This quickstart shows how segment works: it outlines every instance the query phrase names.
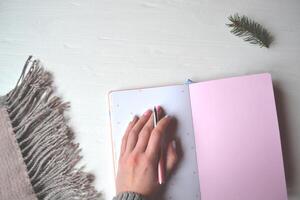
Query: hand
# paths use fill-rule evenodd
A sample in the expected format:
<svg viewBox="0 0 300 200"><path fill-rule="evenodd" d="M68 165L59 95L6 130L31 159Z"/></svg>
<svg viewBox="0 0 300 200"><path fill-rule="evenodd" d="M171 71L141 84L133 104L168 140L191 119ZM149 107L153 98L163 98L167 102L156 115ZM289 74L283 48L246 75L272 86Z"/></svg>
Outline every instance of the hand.
<svg viewBox="0 0 300 200"><path fill-rule="evenodd" d="M152 110L147 110L140 118L136 116L134 118L129 124L123 137L119 161L116 183L117 194L124 192L135 192L146 196L150 196L156 192L159 187L158 178L158 163L160 159L161 143L167 128L171 121L171 117L167 116L163 117L154 129ZM168 143L166 151L166 159L165 163L166 175L168 175L174 167L177 161L176 145L175 140ZM158 107L158 116L162 117L163 112L161 107Z"/></svg>

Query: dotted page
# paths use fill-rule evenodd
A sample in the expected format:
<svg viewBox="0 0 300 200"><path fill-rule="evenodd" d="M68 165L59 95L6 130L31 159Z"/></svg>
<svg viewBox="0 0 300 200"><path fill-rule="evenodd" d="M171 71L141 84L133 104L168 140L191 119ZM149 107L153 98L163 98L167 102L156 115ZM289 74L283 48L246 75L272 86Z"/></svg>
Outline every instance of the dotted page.
<svg viewBox="0 0 300 200"><path fill-rule="evenodd" d="M173 86L170 86L142 89L116 91L109 93L110 105L111 129L115 169L117 172L117 167L122 137L128 124L132 119L134 115L140 116L146 110L156 105L162 106L167 114L170 115L176 119L176 124L175 135L182 151L181 159L180 160L175 171L165 185L163 189L154 199L159 200L180 200L184 199L191 200L200 200L200 190L197 165L193 127L193 126L188 85L177 85Z"/></svg>

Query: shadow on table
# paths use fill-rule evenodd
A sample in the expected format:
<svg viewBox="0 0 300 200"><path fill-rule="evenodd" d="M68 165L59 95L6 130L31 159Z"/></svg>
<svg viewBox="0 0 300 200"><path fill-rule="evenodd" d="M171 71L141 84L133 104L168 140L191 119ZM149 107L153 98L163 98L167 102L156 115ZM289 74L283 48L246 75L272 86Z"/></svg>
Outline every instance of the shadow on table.
<svg viewBox="0 0 300 200"><path fill-rule="evenodd" d="M292 152L291 143L292 138L292 134L289 123L289 116L287 112L286 106L285 97L282 90L281 90L279 82L273 81L274 91L275 98L279 124L281 139L285 172L287 187L289 195L293 193L294 192L293 190L295 182L296 182L295 177L296 172L295 170L295 166L296 164L293 158L293 155L295 155L295 152Z"/></svg>

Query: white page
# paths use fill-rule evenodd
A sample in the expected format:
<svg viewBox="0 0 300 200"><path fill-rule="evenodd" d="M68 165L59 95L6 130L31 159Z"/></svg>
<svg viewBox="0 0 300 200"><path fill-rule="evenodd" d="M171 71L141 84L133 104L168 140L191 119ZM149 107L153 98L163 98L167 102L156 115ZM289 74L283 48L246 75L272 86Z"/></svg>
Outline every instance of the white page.
<svg viewBox="0 0 300 200"><path fill-rule="evenodd" d="M177 125L175 130L175 134L181 144L181 148L183 153L176 170L172 175L166 185L166 188L155 199L162 200L180 200L184 199L189 200L200 200L200 191L198 175L198 171L196 157L192 118L188 85L176 85L174 86L168 86L152 88L120 91L114 91L109 94L110 104L111 128L113 150L115 165L115 170L116 172L122 137L128 124L132 119L134 115L141 115L146 110L156 105L162 106L168 115L170 115L176 119Z"/></svg>

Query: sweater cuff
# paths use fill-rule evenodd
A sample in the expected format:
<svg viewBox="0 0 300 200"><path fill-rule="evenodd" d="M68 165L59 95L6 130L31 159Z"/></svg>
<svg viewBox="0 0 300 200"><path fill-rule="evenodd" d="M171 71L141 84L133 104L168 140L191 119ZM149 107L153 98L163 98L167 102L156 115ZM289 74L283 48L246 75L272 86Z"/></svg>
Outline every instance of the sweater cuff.
<svg viewBox="0 0 300 200"><path fill-rule="evenodd" d="M132 192L124 192L117 195L117 196L112 199L114 200L146 200L145 197L144 197L140 194Z"/></svg>

